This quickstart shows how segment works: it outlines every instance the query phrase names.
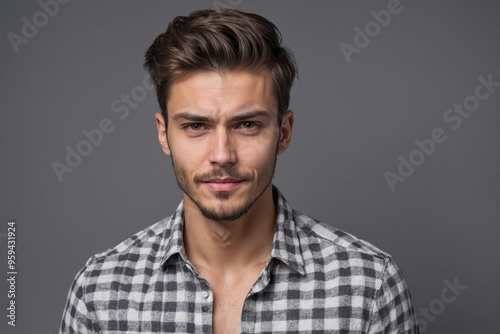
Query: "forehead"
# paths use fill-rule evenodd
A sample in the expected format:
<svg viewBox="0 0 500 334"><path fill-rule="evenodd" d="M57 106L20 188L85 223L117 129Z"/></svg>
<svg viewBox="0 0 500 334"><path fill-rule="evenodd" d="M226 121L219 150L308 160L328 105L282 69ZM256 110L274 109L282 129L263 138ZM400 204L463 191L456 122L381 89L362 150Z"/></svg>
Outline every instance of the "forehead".
<svg viewBox="0 0 500 334"><path fill-rule="evenodd" d="M238 113L250 110L263 110L273 114L277 112L277 105L273 90L271 75L269 71L253 72L242 70L214 72L194 72L184 76L171 85L167 104L168 116L170 120L176 113L188 112L216 118L223 118L233 116Z"/></svg>

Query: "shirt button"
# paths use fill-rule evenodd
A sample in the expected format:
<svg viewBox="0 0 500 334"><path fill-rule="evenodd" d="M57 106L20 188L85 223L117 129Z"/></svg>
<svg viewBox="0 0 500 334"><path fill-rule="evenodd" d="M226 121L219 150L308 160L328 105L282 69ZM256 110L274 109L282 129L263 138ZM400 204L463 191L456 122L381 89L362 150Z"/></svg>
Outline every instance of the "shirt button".
<svg viewBox="0 0 500 334"><path fill-rule="evenodd" d="M208 292L204 291L202 293L202 297L205 299L207 299L209 295Z"/></svg>
<svg viewBox="0 0 500 334"><path fill-rule="evenodd" d="M202 309L203 312L207 312L209 309L209 307L207 306L203 306Z"/></svg>

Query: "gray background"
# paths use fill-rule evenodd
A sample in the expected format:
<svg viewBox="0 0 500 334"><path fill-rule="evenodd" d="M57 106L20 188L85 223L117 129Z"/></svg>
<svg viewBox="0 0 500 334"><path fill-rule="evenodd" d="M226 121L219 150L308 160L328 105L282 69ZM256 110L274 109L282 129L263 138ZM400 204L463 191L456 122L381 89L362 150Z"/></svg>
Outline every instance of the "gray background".
<svg viewBox="0 0 500 334"><path fill-rule="evenodd" d="M17 219L17 327L9 327L4 313L7 303L6 280L0 282L1 333L57 333L68 289L77 271L92 254L105 250L173 212L181 199L168 158L162 153L157 142L153 114L159 110L154 93L148 90L147 95L123 120L111 108L112 102L141 85L145 74L142 68L144 51L175 16L223 4L263 15L276 23L297 59L301 79L293 87L291 105L297 116L291 148L279 158L275 182L296 209L363 238L392 254L405 276L412 293L415 309L425 324L425 333L499 333L500 224L499 135L500 87L455 131L443 119L444 111L474 93L480 75L500 82L500 5L498 1L448 1L401 0L402 9L348 64L339 46L342 41L353 45L356 25L362 29L373 19L369 11L386 9L389 1L321 2L228 0L195 2L167 1L73 1L59 7L59 12L15 53L7 35L10 31L21 36L24 16L30 21L41 8L37 2L8 0L0 4L1 58L0 147L4 157L1 165L0 230L3 276L6 271L6 221ZM397 172L399 154L406 158L417 148L413 141L430 137L433 128L443 128L448 138L392 193L383 175L385 171ZM81 131L95 129L103 118L110 118L115 129L59 183L51 165L55 161L64 163L67 144L74 149L85 138ZM451 304L439 301L447 283L456 280L467 287ZM422 309L431 306L432 318L425 320Z"/></svg>

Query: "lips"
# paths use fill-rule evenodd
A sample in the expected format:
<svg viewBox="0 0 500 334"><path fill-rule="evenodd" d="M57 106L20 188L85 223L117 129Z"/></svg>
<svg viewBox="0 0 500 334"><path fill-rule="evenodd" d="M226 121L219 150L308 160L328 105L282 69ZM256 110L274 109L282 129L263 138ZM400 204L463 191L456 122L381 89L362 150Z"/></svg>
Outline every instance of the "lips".
<svg viewBox="0 0 500 334"><path fill-rule="evenodd" d="M214 178L216 179L212 179L202 182L214 191L230 191L235 189L239 187L243 181L243 180L236 179L232 178Z"/></svg>
<svg viewBox="0 0 500 334"><path fill-rule="evenodd" d="M213 179L206 181L208 183L235 183L242 182L242 180L231 178L217 178Z"/></svg>

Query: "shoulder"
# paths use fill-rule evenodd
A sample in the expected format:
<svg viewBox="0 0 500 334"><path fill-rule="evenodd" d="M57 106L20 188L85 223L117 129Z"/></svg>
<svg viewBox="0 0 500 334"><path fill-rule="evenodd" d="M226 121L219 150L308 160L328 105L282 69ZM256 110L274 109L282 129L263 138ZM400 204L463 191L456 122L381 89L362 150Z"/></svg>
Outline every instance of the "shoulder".
<svg viewBox="0 0 500 334"><path fill-rule="evenodd" d="M150 247L151 245L156 243L163 238L165 234L169 234L172 227L171 224L171 217L167 217L148 227L136 233L117 245L99 253L95 254L93 258L97 261L105 259L113 259L113 258L121 255L138 253L145 247Z"/></svg>
<svg viewBox="0 0 500 334"><path fill-rule="evenodd" d="M172 234L175 227L173 216L160 220L160 221L138 232L117 245L102 252L96 254L89 258L86 263L77 274L70 288L61 326L62 332L89 333L98 333L99 319L109 317L109 307L125 300L130 300L130 296L142 292L147 284L149 277L154 273L154 269L160 266L165 247L172 238ZM117 295L121 296L118 300Z"/></svg>
<svg viewBox="0 0 500 334"><path fill-rule="evenodd" d="M419 333L416 317L412 305L410 293L401 271L390 255L372 244L353 235L297 212L293 212L297 228L297 233L300 237L306 272L325 279L327 290L336 297L344 294L350 296L345 299L352 302L348 307L352 307L353 296L364 296L364 299L357 300L369 316L370 333Z"/></svg>
<svg viewBox="0 0 500 334"><path fill-rule="evenodd" d="M375 246L369 242L359 238L349 233L316 219L310 217L297 211L294 211L294 216L298 229L302 231L307 237L322 244L335 246L346 251L352 251L382 258L390 257L390 255Z"/></svg>
<svg viewBox="0 0 500 334"><path fill-rule="evenodd" d="M336 270L345 269L356 272L376 278L381 278L388 265L394 264L390 255L372 244L340 229L334 227L326 223L310 217L297 211L293 211L298 236L300 241L302 254L305 264L322 263L328 267Z"/></svg>
<svg viewBox="0 0 500 334"><path fill-rule="evenodd" d="M411 296L403 276L400 270L390 255L368 242L348 233L295 211L294 218L299 239L306 272L312 276L321 278L327 291L325 295L334 298L345 295L350 307L354 305L354 296L363 296L363 299L356 299L356 303L362 306L368 317L370 325L370 333L419 333L416 319L411 300Z"/></svg>
<svg viewBox="0 0 500 334"><path fill-rule="evenodd" d="M88 259L80 274L90 279L105 275L114 276L130 276L132 272L144 271L154 266L172 233L172 217L167 217L148 227L136 233L119 244L104 251L95 254Z"/></svg>

